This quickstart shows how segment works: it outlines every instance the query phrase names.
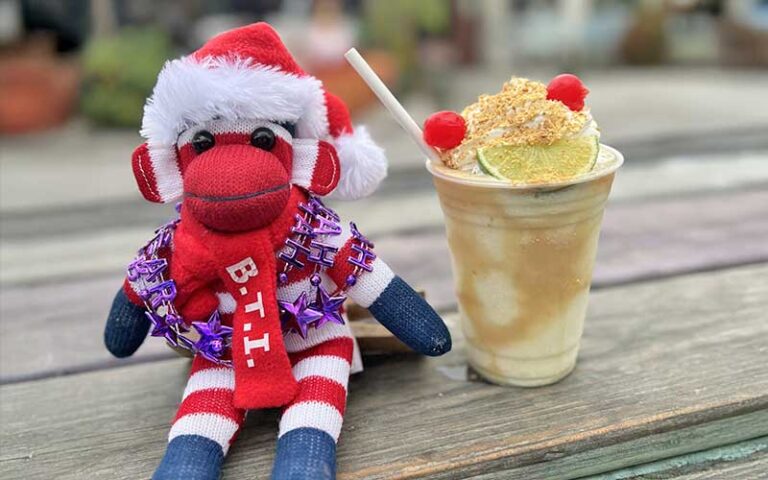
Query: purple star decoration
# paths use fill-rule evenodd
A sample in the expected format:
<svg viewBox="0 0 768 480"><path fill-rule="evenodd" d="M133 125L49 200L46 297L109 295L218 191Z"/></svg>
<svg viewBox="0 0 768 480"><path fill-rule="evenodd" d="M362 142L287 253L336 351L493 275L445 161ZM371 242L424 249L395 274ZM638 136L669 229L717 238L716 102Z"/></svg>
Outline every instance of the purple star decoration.
<svg viewBox="0 0 768 480"><path fill-rule="evenodd" d="M303 291L294 302L278 301L281 312L281 325L284 332L294 331L300 334L302 338L306 338L308 329L318 320L323 317L323 313L316 310L311 306L307 304L307 293Z"/></svg>
<svg viewBox="0 0 768 480"><path fill-rule="evenodd" d="M320 274L327 269L334 268L340 248L332 238L341 235L343 230L340 224L340 217L331 209L325 206L318 198L310 196L307 203L299 204L300 214L296 215L291 237L286 238L284 250L278 256L284 263L283 271L277 274L278 285L288 284L288 272L293 269L300 270L310 265L313 270L310 282L315 292L304 292L293 302L279 301L283 333L295 332L305 338L310 327L319 328L328 323L345 324L341 311L346 298L345 292L357 284L359 274L373 271L372 264L376 257L372 250L374 246L357 228L354 223L350 223L350 231L352 238L351 253L345 261L354 268L339 288L331 293L322 286ZM307 303L308 296L314 296L314 302Z"/></svg>
<svg viewBox="0 0 768 480"><path fill-rule="evenodd" d="M229 345L233 329L230 327L222 325L218 311L214 311L207 322L193 322L192 325L200 335L200 339L194 344L195 351L201 354L205 358L214 362L218 361Z"/></svg>
<svg viewBox="0 0 768 480"><path fill-rule="evenodd" d="M152 325L151 336L163 337L169 345L185 349L195 353L199 353L209 360L220 365L231 366L231 360L223 358L231 346L232 327L222 326L218 312L214 312L207 322L199 322L192 324L200 336L196 342L186 335L189 331L188 325L176 309L174 303L177 294L175 282L165 277L168 269L168 261L160 256L162 250L171 247L174 232L180 220L176 218L158 228L147 244L139 250L136 257L127 268L127 277L139 294L145 304L146 314ZM180 212L180 203L175 209Z"/></svg>
<svg viewBox="0 0 768 480"><path fill-rule="evenodd" d="M328 323L345 324L341 312L347 291L357 283L358 276L373 269L372 264L376 257L372 250L374 244L361 234L354 223L350 223L350 232L353 240L350 254L345 261L354 268L339 288L331 293L322 286L321 272L334 266L340 249L332 239L342 233L339 216L315 197L310 196L307 203L299 204L301 213L296 215L291 234L285 241L285 247L278 257L284 264L284 269L277 276L278 285L288 284L288 272L293 269L300 270L310 266L313 270L310 283L315 292L303 292L293 302L279 301L281 325L284 333L295 332L305 338L310 328L319 328ZM152 336L165 338L170 345L198 353L212 362L231 367L231 360L224 358L231 347L232 327L223 326L218 312L214 312L206 322L195 322L191 324L199 335L197 342L188 337L189 327L173 305L177 294L175 281L166 277L169 262L160 256L161 251L171 247L174 232L180 220L176 218L156 230L154 236L138 253L136 258L128 267L128 278L145 303L147 317L152 323ZM309 302L310 295L314 295L314 301Z"/></svg>
<svg viewBox="0 0 768 480"><path fill-rule="evenodd" d="M150 335L154 337L164 337L170 345L175 346L176 344L176 334L171 327L166 316L162 316L154 312L148 311L145 314L152 324L152 328Z"/></svg>
<svg viewBox="0 0 768 480"><path fill-rule="evenodd" d="M340 324L344 325L344 321L341 315L341 308L347 297L343 295L335 296L331 296L321 284L317 289L317 294L315 303L311 306L316 310L321 312L322 316L315 323L315 328L319 328L328 322Z"/></svg>

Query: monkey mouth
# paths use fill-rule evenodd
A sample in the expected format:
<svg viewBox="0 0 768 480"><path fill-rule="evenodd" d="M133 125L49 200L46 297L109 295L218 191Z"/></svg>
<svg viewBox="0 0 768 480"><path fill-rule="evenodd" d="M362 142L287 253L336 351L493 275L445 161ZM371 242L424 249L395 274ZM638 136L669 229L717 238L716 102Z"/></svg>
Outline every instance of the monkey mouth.
<svg viewBox="0 0 768 480"><path fill-rule="evenodd" d="M184 192L184 196L187 198L192 198L207 202L228 202L249 199L284 190L289 189L289 183L276 186L266 189L249 193L230 196L201 195L191 192Z"/></svg>

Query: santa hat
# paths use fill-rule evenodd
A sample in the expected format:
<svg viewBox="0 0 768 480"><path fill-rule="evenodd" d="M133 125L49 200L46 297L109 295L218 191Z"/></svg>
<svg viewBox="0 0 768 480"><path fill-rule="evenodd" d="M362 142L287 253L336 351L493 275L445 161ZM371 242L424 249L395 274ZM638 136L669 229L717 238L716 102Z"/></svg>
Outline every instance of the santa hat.
<svg viewBox="0 0 768 480"><path fill-rule="evenodd" d="M353 130L347 107L339 98L324 90L322 83L299 67L273 28L263 22L221 33L191 55L167 62L160 73L152 95L145 106L141 134L146 140L146 145L136 151L133 167L146 198L158 202L171 202L183 193L181 173L179 169L176 144L179 134L190 127L214 119L259 119L296 124L296 138L324 140L336 147L341 167L341 178L332 196L347 199L363 197L373 192L386 175L387 162L382 149L376 145L363 126Z"/></svg>

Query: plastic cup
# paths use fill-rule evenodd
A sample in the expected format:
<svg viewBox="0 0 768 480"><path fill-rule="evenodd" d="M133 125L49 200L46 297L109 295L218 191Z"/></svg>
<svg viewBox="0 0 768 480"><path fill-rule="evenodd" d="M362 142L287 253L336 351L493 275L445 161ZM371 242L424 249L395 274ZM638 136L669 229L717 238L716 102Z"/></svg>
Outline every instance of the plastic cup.
<svg viewBox="0 0 768 480"><path fill-rule="evenodd" d="M597 164L589 174L562 183L542 185L517 185L464 173L427 161L427 168L432 175L444 215L462 327L466 340L466 353L470 366L486 379L496 384L522 386L539 386L554 383L568 375L575 366L586 313L593 269L604 209L616 171L623 163L622 154L602 144Z"/></svg>

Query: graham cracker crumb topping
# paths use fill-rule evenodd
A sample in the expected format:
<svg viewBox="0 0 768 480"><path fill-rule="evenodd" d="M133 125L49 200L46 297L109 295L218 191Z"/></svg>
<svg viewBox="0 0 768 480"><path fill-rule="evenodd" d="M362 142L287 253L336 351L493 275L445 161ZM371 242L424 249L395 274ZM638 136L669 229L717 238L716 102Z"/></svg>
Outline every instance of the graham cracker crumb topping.
<svg viewBox="0 0 768 480"><path fill-rule="evenodd" d="M474 159L477 148L502 144L511 145L549 145L561 139L571 137L580 133L592 118L586 109L578 112L571 111L568 107L559 101L547 99L547 88L544 84L524 78L514 77L504 83L499 93L491 95L481 95L475 103L468 106L461 113L467 124L467 134L459 146L443 153L445 164L456 169Z"/></svg>

